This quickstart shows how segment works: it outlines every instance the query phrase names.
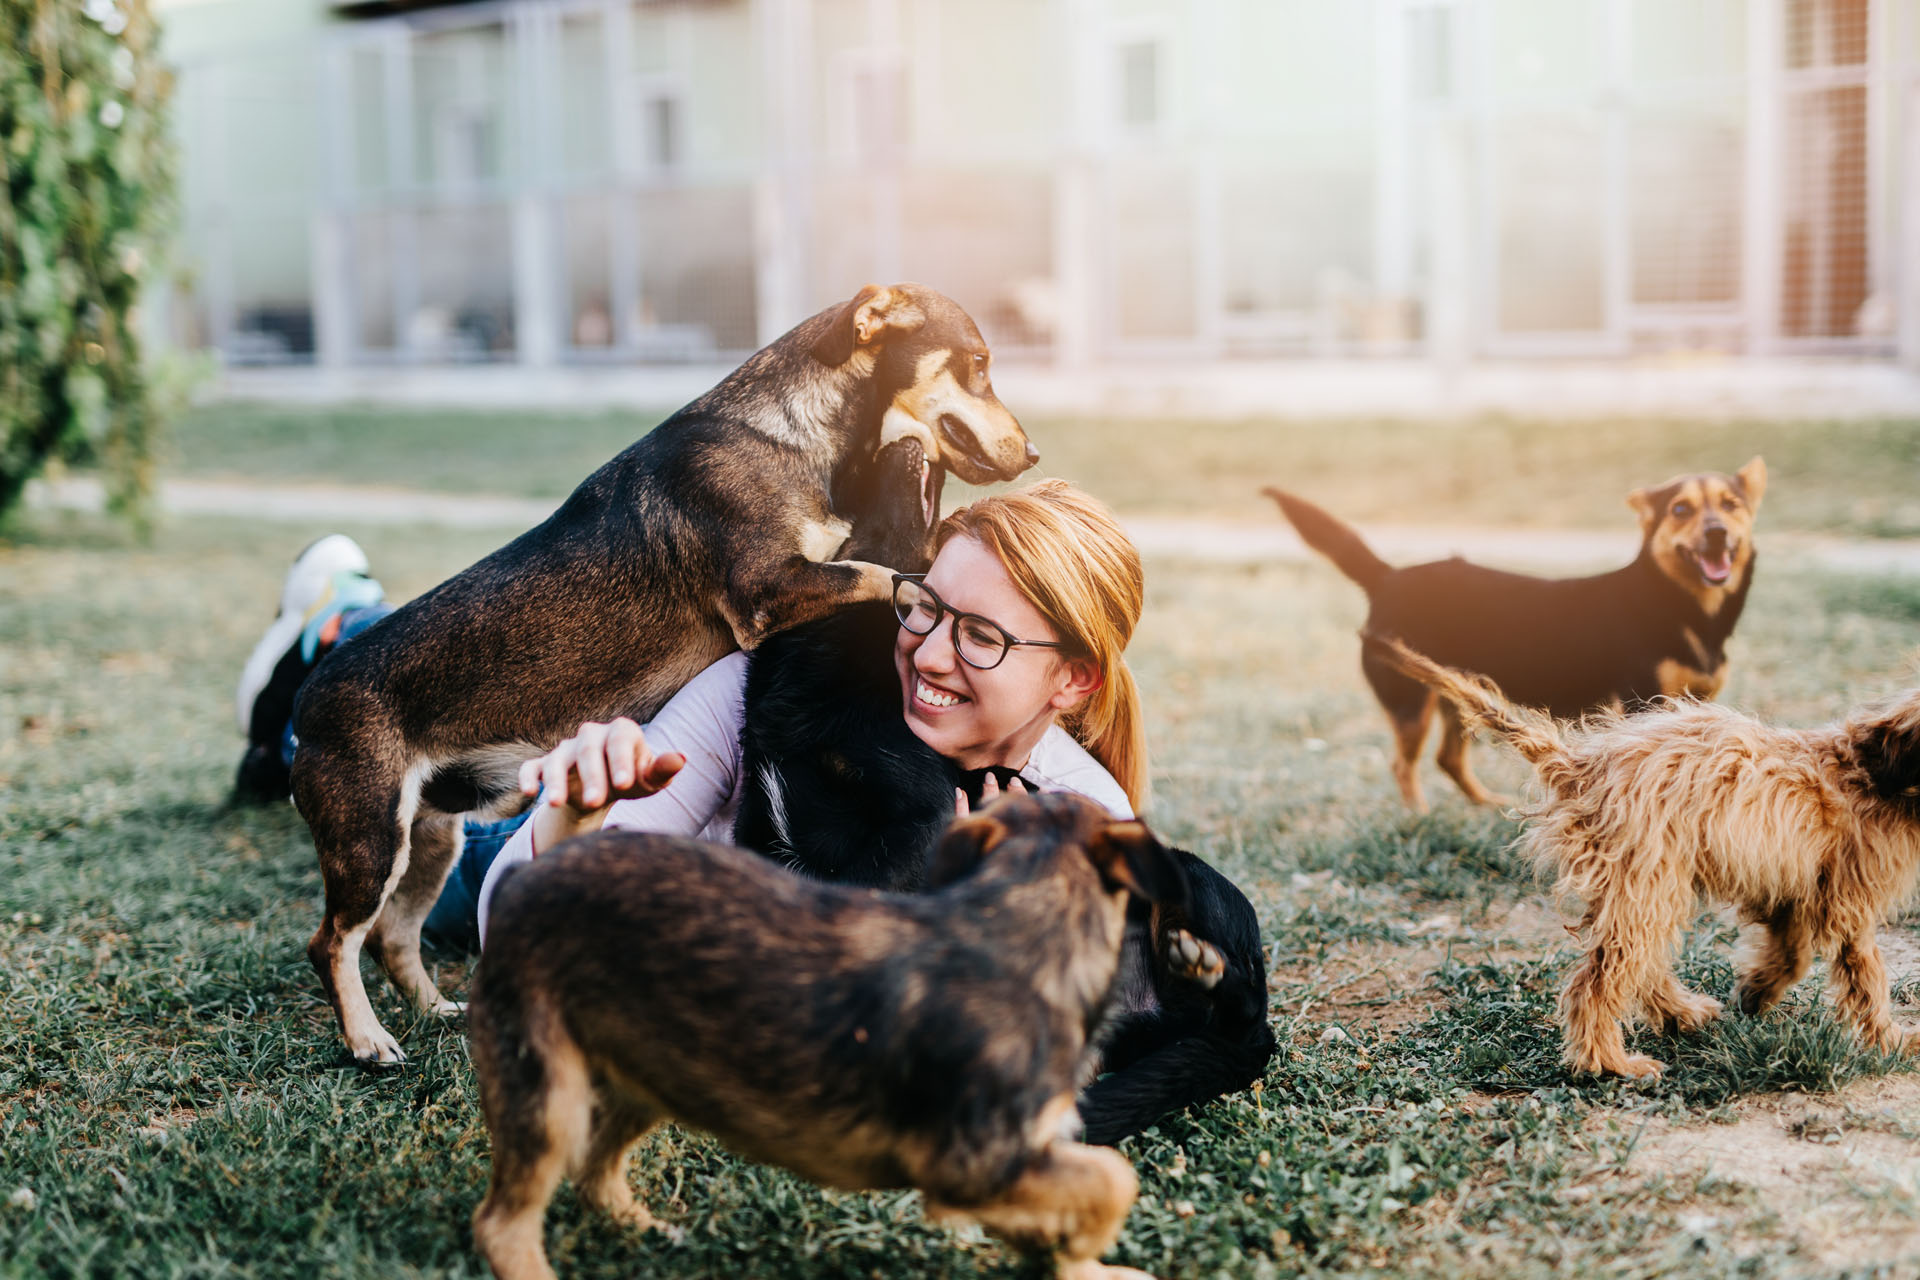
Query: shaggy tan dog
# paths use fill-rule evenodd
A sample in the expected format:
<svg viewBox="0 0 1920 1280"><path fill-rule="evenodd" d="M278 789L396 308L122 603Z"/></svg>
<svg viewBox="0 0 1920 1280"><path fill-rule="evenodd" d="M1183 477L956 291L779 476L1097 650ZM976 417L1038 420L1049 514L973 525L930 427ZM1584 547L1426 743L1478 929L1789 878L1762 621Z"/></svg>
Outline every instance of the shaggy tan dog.
<svg viewBox="0 0 1920 1280"><path fill-rule="evenodd" d="M1537 865L1558 873L1558 893L1585 906L1577 931L1585 949L1560 998L1566 1061L1577 1070L1646 1077L1664 1070L1661 1061L1625 1050L1622 1022L1637 1010L1657 1029L1695 1030L1719 1014L1720 1002L1682 986L1671 969L1671 953L1700 896L1732 903L1744 922L1765 927L1743 959L1733 997L1743 1014L1761 1014L1803 976L1816 955L1827 956L1840 1013L1870 1044L1920 1053L1920 1034L1897 1029L1890 1016L1889 983L1875 939L1878 925L1911 892L1920 863L1920 691L1860 712L1835 726L1807 730L1777 729L1718 705L1670 702L1638 715L1598 714L1575 729L1510 703L1487 681L1437 664L1395 641L1367 634L1369 649L1457 705L1466 722L1506 737L1536 768L1547 798L1533 809L1521 844Z"/></svg>

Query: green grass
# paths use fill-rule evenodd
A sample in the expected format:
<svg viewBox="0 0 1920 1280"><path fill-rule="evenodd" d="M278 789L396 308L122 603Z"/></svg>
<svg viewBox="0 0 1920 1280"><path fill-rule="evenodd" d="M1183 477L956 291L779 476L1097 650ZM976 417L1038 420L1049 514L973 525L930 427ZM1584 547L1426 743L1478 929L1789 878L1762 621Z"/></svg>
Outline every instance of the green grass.
<svg viewBox="0 0 1920 1280"><path fill-rule="evenodd" d="M1126 1145L1143 1187L1114 1259L1174 1277L1390 1274L1441 1277L1801 1276L1838 1270L1784 1215L1724 1180L1639 1170L1632 1157L1644 1127L1721 1121L1768 1094L1894 1079L1843 1033L1811 982L1764 1020L1726 1019L1698 1036L1641 1042L1674 1069L1658 1083L1595 1082L1566 1075L1550 1010L1565 939L1504 936L1510 911L1539 910L1537 885L1509 851L1510 823L1463 807L1428 764L1434 816L1404 817L1388 770L1386 726L1356 673L1357 593L1319 565L1235 567L1153 562L1148 615L1133 650L1157 754L1153 822L1242 883L1268 927L1281 1050L1259 1090L1171 1120ZM93 518L34 515L0 550L0 1276L479 1276L466 1225L487 1176L487 1143L459 1025L414 1019L377 978L369 988L411 1056L403 1071L373 1076L343 1065L331 1017L302 951L321 909L311 844L290 808L229 809L225 796L239 742L230 718L231 678L271 611L286 560L315 530L209 521L172 523L147 547ZM565 1276L1000 1277L1035 1274L990 1241L927 1227L912 1196L827 1193L669 1129L645 1145L634 1174L644 1196L685 1234L637 1236L607 1226L564 1191L549 1218L548 1248ZM1900 584L1765 576L1741 631L1729 699L1789 720L1814 721L1897 683L1917 635ZM362 538L394 595L415 593L493 546L490 534L376 528ZM1315 965L1401 964L1399 982L1331 1038ZM1682 974L1717 995L1728 985L1728 937L1709 920L1688 943ZM1833 1195L1897 1223L1913 1198L1844 1186ZM1485 747L1478 758L1489 786L1517 792L1526 778L1512 756ZM1893 1266L1915 1248L1868 1235L1849 1260ZM462 991L467 958L440 955L439 981ZM1689 1222L1707 1210L1725 1224L1704 1246ZM1413 927L1436 913L1457 921L1438 937ZM5 1206L16 1188L32 1190L32 1209Z"/></svg>
<svg viewBox="0 0 1920 1280"><path fill-rule="evenodd" d="M1683 471L1736 469L1757 453L1766 456L1771 475L1762 527L1828 531L1863 536L1920 536L1920 498L1911 481L1920 470L1920 420L1810 424L1636 420L1567 424L1489 417L1457 422L1352 421L1332 424L1276 421L1104 420L1030 417L1024 424L1043 452L1039 472L1073 478L1120 510L1264 521L1278 518L1259 487L1278 483L1355 520L1631 528L1625 494ZM411 486L437 490L561 497L594 468L653 426L658 414L222 406L197 408L174 430L173 471L183 475Z"/></svg>

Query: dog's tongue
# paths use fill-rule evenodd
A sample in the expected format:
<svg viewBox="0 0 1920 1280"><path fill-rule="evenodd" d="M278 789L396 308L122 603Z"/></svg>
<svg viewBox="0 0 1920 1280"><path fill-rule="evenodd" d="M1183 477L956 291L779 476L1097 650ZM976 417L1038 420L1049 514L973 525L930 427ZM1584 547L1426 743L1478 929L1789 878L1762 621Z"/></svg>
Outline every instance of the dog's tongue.
<svg viewBox="0 0 1920 1280"><path fill-rule="evenodd" d="M1716 554L1702 553L1698 558L1703 574L1710 582L1717 584L1726 580L1731 574L1731 550L1723 550Z"/></svg>

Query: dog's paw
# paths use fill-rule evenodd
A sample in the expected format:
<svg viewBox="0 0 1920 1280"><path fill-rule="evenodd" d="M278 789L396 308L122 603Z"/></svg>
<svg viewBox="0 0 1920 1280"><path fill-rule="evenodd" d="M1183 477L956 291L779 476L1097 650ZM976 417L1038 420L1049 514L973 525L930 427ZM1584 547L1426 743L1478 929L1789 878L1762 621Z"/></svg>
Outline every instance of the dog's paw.
<svg viewBox="0 0 1920 1280"><path fill-rule="evenodd" d="M1128 1267L1108 1265L1092 1260L1063 1260L1059 1262L1056 1274L1060 1280L1157 1280L1152 1274Z"/></svg>
<svg viewBox="0 0 1920 1280"><path fill-rule="evenodd" d="M1881 1029L1866 1031L1861 1038L1882 1052L1911 1055L1920 1055L1920 1030L1914 1030L1888 1025Z"/></svg>
<svg viewBox="0 0 1920 1280"><path fill-rule="evenodd" d="M1711 997L1696 993L1688 993L1687 998L1659 1011L1651 1020L1659 1023L1662 1029L1682 1034L1696 1032L1720 1016L1723 1011L1721 1002Z"/></svg>
<svg viewBox="0 0 1920 1280"><path fill-rule="evenodd" d="M1195 983L1205 989L1210 989L1219 983L1225 972L1225 958L1217 948L1183 929L1169 930L1162 938L1162 953L1173 976Z"/></svg>
<svg viewBox="0 0 1920 1280"><path fill-rule="evenodd" d="M431 1015L441 1017L448 1017L464 1014L467 1009L467 1003L463 1001L453 1001L442 998L429 1007L426 1012Z"/></svg>
<svg viewBox="0 0 1920 1280"><path fill-rule="evenodd" d="M641 1232L656 1230L671 1234L675 1229L655 1218L645 1205L638 1200L630 1198L623 1203L603 1207L608 1216L625 1228Z"/></svg>
<svg viewBox="0 0 1920 1280"><path fill-rule="evenodd" d="M1647 1055L1631 1054L1609 1068L1612 1073L1631 1079L1650 1079L1660 1077L1665 1069L1665 1064Z"/></svg>
<svg viewBox="0 0 1920 1280"><path fill-rule="evenodd" d="M373 1031L360 1038L349 1038L348 1047L356 1062L364 1066L375 1067L397 1066L405 1062L406 1056L393 1036L377 1025Z"/></svg>

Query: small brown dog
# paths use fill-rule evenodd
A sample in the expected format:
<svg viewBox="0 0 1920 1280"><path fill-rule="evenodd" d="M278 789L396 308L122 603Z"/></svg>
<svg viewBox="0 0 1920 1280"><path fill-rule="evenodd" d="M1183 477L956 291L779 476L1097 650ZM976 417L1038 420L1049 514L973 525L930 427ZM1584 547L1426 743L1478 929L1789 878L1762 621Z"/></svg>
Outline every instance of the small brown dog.
<svg viewBox="0 0 1920 1280"><path fill-rule="evenodd" d="M1558 892L1585 905L1578 931L1585 948L1560 997L1566 1060L1573 1069L1637 1077L1659 1074L1663 1063L1625 1050L1621 1022L1638 1008L1656 1028L1695 1030L1720 1014L1720 1002L1682 987L1670 968L1673 949L1700 896L1735 904L1743 922L1764 927L1757 944L1743 957L1733 999L1748 1016L1763 1013L1803 976L1815 955L1828 956L1839 1010L1865 1040L1883 1049L1920 1050L1920 1035L1897 1028L1891 1020L1888 979L1875 941L1878 924L1911 892L1920 866L1920 690L1861 712L1834 726L1808 730L1776 729L1726 708L1695 702L1670 703L1630 717L1608 711L1573 729L1510 703L1490 683L1432 662L1402 645L1367 635L1369 651L1448 698L1470 726L1492 729L1532 761L1547 792L1521 841L1538 866L1558 873Z"/></svg>
<svg viewBox="0 0 1920 1280"><path fill-rule="evenodd" d="M1177 910L1187 895L1181 865L1138 821L1116 822L1090 801L1061 793L1008 799L953 827L934 855L934 893L904 896L806 880L749 851L631 832L588 835L510 874L494 896L488 943L473 986L469 1032L494 1154L490 1191L474 1215L475 1241L502 1280L551 1278L541 1235L546 1204L567 1174L587 1201L638 1227L654 1224L625 1178L629 1149L662 1119L709 1131L740 1153L840 1189L919 1188L933 1217L973 1219L1022 1250L1055 1253L1062 1278L1120 1280L1143 1273L1101 1265L1138 1191L1132 1167L1114 1151L1079 1144L1074 1103L1098 1028L1109 1011L1131 892Z"/></svg>

